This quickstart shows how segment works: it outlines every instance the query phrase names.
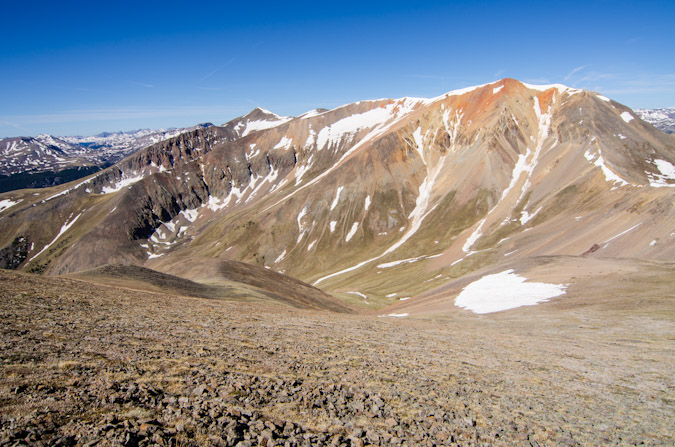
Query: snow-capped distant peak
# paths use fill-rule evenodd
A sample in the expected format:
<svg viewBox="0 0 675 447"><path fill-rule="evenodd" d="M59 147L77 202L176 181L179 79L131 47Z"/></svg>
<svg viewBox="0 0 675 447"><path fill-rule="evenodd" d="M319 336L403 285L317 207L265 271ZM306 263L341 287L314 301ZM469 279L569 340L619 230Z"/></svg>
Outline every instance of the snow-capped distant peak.
<svg viewBox="0 0 675 447"><path fill-rule="evenodd" d="M257 108L253 110L257 110L267 115L269 115L277 119L281 119L286 118L276 114L276 113L270 111L261 107L257 107Z"/></svg>
<svg viewBox="0 0 675 447"><path fill-rule="evenodd" d="M12 175L26 172L31 174L49 171L58 172L65 169L109 165L143 148L196 129L212 126L209 122L186 128L153 130L147 129L141 129L129 131L107 132L92 136L63 136L57 137L47 134L41 134L35 137L23 137L9 138L0 140L0 175Z"/></svg>
<svg viewBox="0 0 675 447"><path fill-rule="evenodd" d="M236 122L234 129L240 137L243 137L254 131L266 130L283 124L294 118L292 117L283 117L262 108L258 107L243 117L232 121L230 123Z"/></svg>
<svg viewBox="0 0 675 447"><path fill-rule="evenodd" d="M675 133L675 107L670 107L668 108L646 109L636 109L635 111L640 118L662 131L668 133Z"/></svg>

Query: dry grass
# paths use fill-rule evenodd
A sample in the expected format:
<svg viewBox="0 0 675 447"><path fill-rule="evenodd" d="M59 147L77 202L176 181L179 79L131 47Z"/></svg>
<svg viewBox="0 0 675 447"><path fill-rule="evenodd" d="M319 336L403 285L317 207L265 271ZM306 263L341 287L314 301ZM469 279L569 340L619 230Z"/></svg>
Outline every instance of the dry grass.
<svg viewBox="0 0 675 447"><path fill-rule="evenodd" d="M667 298L644 299L640 313L614 307L605 295L598 306L548 305L515 312L479 316L460 311L426 319L394 319L304 311L276 306L211 300L113 288L71 280L0 272L0 409L0 443L30 427L42 427L42 440L49 443L67 435L80 445L98 439L106 445L119 438L106 438L102 427L115 426L121 437L125 432L142 433L140 426L155 420L172 445L204 445L214 433L223 433L217 426L218 415L233 411L260 412L260 423L271 421L281 428L289 420L299 425L315 444L329 444L334 436L343 436L338 444L350 445L349 436L378 438L383 444L396 437L406 445L452 444L531 445L667 444L673 443L673 317L657 309L673 307ZM382 402L379 410L371 405Z"/></svg>

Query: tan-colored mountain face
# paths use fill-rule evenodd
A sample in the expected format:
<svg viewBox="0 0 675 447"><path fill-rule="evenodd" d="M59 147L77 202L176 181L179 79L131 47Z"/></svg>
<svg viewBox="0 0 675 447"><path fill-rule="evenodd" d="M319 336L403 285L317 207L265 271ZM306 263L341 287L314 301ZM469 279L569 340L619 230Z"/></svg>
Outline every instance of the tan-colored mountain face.
<svg viewBox="0 0 675 447"><path fill-rule="evenodd" d="M509 78L494 83L433 98L363 101L328 111L313 111L296 118L284 118L259 109L222 126L195 130L138 152L109 169L86 180L43 191L19 191L0 197L1 262L27 270L61 274L113 263L137 264L183 277L204 280L196 266L203 259L236 260L265 267L301 279L345 300L377 307L433 290L462 276L508 260L517 264L537 256L575 256L672 261L675 257L675 189L675 138L657 131L624 106L595 93L558 86L531 86Z"/></svg>

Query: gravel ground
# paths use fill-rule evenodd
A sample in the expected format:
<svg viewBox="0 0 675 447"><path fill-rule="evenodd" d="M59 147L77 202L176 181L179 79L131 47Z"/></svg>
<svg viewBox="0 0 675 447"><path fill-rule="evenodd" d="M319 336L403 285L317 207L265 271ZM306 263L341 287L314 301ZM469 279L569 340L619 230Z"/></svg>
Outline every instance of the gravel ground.
<svg viewBox="0 0 675 447"><path fill-rule="evenodd" d="M72 280L0 271L0 445L250 446L479 445L674 445L675 396L673 316L628 315L577 308L546 313L545 306L483 317L460 311L435 319L385 318L303 311L280 306L183 297L115 288Z"/></svg>

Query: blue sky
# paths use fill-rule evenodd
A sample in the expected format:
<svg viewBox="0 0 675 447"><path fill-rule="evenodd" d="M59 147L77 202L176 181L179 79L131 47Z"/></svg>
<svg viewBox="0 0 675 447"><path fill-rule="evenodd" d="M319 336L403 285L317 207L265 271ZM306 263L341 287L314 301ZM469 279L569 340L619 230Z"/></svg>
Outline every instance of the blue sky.
<svg viewBox="0 0 675 447"><path fill-rule="evenodd" d="M88 135L104 131L186 126L208 121L220 124L260 106L282 115L297 115L317 107L330 108L361 99L410 96L431 97L456 89L509 77L532 83L558 83L594 90L634 108L675 106L675 1L498 2L494 1L451 2L310 2L166 2L57 2L4 5L0 46L0 137L49 133L57 135Z"/></svg>

